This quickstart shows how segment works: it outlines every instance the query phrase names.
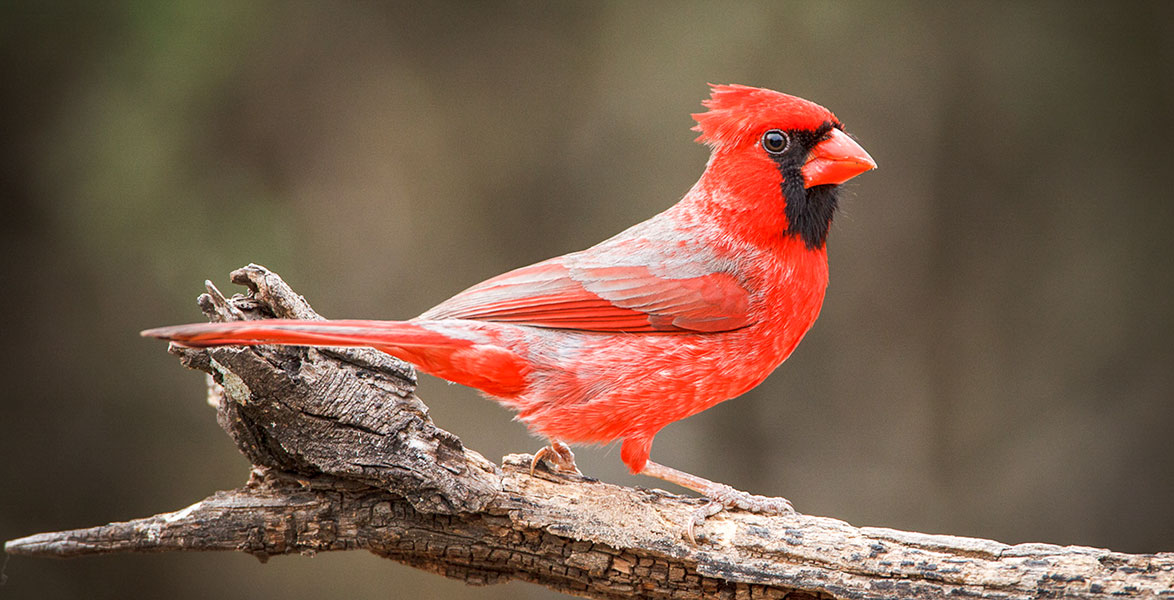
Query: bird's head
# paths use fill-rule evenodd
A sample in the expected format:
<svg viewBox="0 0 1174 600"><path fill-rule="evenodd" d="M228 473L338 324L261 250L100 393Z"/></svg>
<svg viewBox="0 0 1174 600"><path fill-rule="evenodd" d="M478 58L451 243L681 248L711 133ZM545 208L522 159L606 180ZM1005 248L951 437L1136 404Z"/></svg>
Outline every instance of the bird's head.
<svg viewBox="0 0 1174 600"><path fill-rule="evenodd" d="M842 124L828 109L806 100L771 90L738 85L712 85L712 96L702 103L709 111L692 115L698 124L693 129L701 133L697 140L711 146L713 153L706 171L713 180L720 181L724 193L742 202L767 203L771 206L740 207L769 210L779 214L774 205L782 206L782 231L801 239L809 249L823 248L837 204L838 184L877 166L868 153L842 130Z"/></svg>

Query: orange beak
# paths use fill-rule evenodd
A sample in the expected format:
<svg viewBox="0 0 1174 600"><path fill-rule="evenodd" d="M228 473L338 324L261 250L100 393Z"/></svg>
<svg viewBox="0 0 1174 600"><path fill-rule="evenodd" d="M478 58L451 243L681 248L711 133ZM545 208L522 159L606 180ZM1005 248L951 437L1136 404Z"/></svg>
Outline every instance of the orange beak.
<svg viewBox="0 0 1174 600"><path fill-rule="evenodd" d="M822 185L840 184L862 173L877 167L876 163L862 147L839 129L833 129L829 137L820 142L810 151L806 162L802 169L806 188Z"/></svg>

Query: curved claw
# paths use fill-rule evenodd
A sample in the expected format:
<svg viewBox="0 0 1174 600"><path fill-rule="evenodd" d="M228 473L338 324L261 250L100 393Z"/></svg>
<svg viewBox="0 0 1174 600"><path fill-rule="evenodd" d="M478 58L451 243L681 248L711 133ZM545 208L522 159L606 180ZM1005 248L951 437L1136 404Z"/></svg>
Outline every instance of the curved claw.
<svg viewBox="0 0 1174 600"><path fill-rule="evenodd" d="M555 466L555 470L559 472L577 475L582 475L576 464L574 455L570 448L563 442L552 440L550 445L542 448L534 454L530 467L530 475L533 476L538 464L543 461L548 461Z"/></svg>
<svg viewBox="0 0 1174 600"><path fill-rule="evenodd" d="M696 545L695 529L704 523L707 518L716 514L726 508L722 503L715 500L712 500L695 510L686 528L685 536L691 544Z"/></svg>

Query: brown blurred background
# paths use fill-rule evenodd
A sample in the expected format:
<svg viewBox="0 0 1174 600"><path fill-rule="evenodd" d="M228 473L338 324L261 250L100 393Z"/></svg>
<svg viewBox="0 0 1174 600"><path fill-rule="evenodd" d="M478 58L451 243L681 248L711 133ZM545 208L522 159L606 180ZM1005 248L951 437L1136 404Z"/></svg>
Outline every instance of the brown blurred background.
<svg viewBox="0 0 1174 600"><path fill-rule="evenodd" d="M1065 3L577 3L441 4L164 2L96 3L7 2L0 14L2 161L0 354L0 539L172 511L244 480L248 468L204 403L202 375L182 369L159 342L138 339L139 329L200 319L193 301L206 277L230 291L226 273L251 261L274 268L328 317L407 318L491 274L592 244L670 205L692 185L708 156L688 129L710 82L741 82L799 94L831 107L881 166L851 183L831 238L832 281L821 320L790 361L754 392L663 431L652 453L656 460L761 493L787 495L800 510L863 525L1150 552L1174 550L1174 193L1174 5L1167 2ZM361 553L256 560L231 554L121 556L60 562L12 558L0 596L15 598L549 598L552 593L523 583L477 590ZM465 389L428 378L420 389L437 422L489 457L540 447L506 411ZM610 481L654 487L654 481L625 475L615 447L580 450L584 471Z"/></svg>

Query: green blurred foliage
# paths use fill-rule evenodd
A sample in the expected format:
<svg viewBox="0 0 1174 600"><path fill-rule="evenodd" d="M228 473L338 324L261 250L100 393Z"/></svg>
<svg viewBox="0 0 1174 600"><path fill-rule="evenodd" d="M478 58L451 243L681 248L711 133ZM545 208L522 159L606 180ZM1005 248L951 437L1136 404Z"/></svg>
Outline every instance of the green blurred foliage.
<svg viewBox="0 0 1174 600"><path fill-rule="evenodd" d="M1171 302L1174 211L1167 173L1174 133L1174 12L1168 2L1071 3L453 3L7 2L0 9L3 147L0 218L3 407L0 420L0 538L126 519L180 507L243 481L247 467L203 403L203 381L136 331L199 318L192 301L207 277L226 288L227 271L253 261L278 271L326 316L406 319L470 284L509 268L588 246L670 205L693 184L707 156L688 129L710 82L740 82L795 93L830 106L882 166L853 182L831 239L832 281L822 319L786 366L748 395L664 430L653 452L657 460L761 493L787 495L801 510L867 525L1148 552L1174 549L1174 309ZM56 562L12 558L1 593L13 598L238 597L546 598L552 594L523 583L476 590L363 554L276 558L267 565L236 555L127 556ZM438 423L490 457L539 446L507 412L463 388L425 379L420 390ZM613 448L580 451L585 471L610 481L656 485L625 474Z"/></svg>

